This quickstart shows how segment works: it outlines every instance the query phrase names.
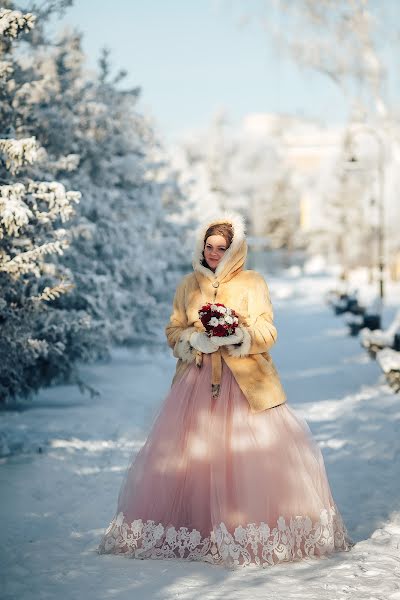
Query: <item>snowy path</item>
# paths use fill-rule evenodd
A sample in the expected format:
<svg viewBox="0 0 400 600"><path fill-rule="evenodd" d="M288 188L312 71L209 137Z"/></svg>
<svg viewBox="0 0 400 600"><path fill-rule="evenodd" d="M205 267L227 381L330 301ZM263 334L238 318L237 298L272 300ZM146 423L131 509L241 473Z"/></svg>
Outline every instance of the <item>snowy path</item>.
<svg viewBox="0 0 400 600"><path fill-rule="evenodd" d="M321 300L321 292L329 281L312 281L314 293L310 294L310 283L305 280L290 282L280 279L270 282L280 340L272 353L291 405L305 417L321 447L333 493L351 535L357 543L350 553L341 553L325 560L285 564L263 570L250 568L232 571L200 563L173 561L138 561L94 553L99 537L113 515L122 474L131 458L144 442L150 424L170 385L175 361L165 347L153 356L144 351L114 350L111 364L84 367L81 372L102 394L100 398L89 399L70 387L59 387L41 392L29 410L1 414L0 436L5 454L8 445L12 453L1 460L0 469L3 514L1 556L2 600L95 599L215 599L224 597L230 600L254 598L273 599L364 599L400 600L400 395L393 395L384 383L377 365L369 360L356 338L347 337L342 318L334 317ZM388 314L394 312L395 306L388 306Z"/></svg>

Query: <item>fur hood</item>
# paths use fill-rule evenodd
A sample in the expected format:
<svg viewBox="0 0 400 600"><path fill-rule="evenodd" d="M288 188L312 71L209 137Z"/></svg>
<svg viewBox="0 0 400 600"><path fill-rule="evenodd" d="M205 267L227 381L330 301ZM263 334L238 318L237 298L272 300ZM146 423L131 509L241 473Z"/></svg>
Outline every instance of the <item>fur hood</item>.
<svg viewBox="0 0 400 600"><path fill-rule="evenodd" d="M194 271L201 273L206 277L213 281L216 277L220 280L235 271L235 273L243 268L247 255L247 242L245 236L246 227L244 219L240 214L230 211L216 213L215 216L207 219L201 223L196 232L195 239L195 247L192 258L192 264ZM230 223L233 228L233 238L231 244L216 268L215 272L203 265L202 262L204 258L203 252L204 248L204 237L208 228L212 225L221 223Z"/></svg>

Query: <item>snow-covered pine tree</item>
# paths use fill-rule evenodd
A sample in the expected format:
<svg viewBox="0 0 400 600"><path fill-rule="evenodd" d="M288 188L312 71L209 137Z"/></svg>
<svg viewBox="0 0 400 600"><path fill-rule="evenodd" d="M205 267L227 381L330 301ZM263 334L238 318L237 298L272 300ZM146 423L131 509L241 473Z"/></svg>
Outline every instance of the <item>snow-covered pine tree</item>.
<svg viewBox="0 0 400 600"><path fill-rule="evenodd" d="M195 222L180 218L190 204L180 190L177 174L170 166L165 151L155 137L150 122L135 109L139 89L121 89L124 72L112 76L107 51L101 56L99 74L85 72L80 33L67 32L52 42L41 23L14 48L8 43L2 58L9 52L9 60L2 62L3 86L1 93L15 96L2 103L2 123L8 123L10 110L18 122L19 144L25 139L23 151L27 159L36 152L36 162L19 167L18 182L25 176L33 181L58 182L58 187L52 191L61 203L61 189L80 189L82 200L57 230L58 242L70 243L67 253L47 254L38 276L29 278L29 295L39 297L45 289L49 298L34 315L27 317L36 342L36 360L29 371L27 363L17 361L12 395L24 395L50 381L79 380L75 367L76 359L89 360L107 356L111 342L137 343L158 339L164 344L164 328L177 280L190 266L190 248L189 233ZM40 12L43 19L68 6L69 0L42 4ZM4 161L16 163L15 149L6 154L11 134L4 133ZM66 295L55 290L60 277L75 285ZM9 171L3 182L8 185ZM65 212L68 206L65 200L62 205ZM15 8L8 2L9 11Z"/></svg>
<svg viewBox="0 0 400 600"><path fill-rule="evenodd" d="M35 177L39 171L45 170L46 152L34 136L29 135L29 111L25 101L25 90L32 78L31 70L26 71L15 58L14 43L22 34L30 31L35 25L35 15L5 8L0 10L0 89L1 103L0 122L1 126L0 149L0 316L2 331L0 342L1 371L0 384L0 402L6 402L18 395L27 395L52 378L47 367L49 356L59 357L62 352L62 346L44 334L42 324L46 312L53 312L48 304L71 289L73 283L63 280L62 275L45 259L52 254L62 255L69 242L65 224L74 213L74 207L80 198L80 191L67 191L61 182Z"/></svg>
<svg viewBox="0 0 400 600"><path fill-rule="evenodd" d="M56 42L51 52L36 52L35 63L44 81L51 72L51 83L42 102L48 108L41 113L41 136L46 136L47 149L56 162L57 156L79 155L79 169L59 172L59 176L64 183L80 189L84 198L71 225L74 244L69 253L59 260L74 273L76 286L72 293L59 300L63 307L84 309L101 328L106 343L139 343L157 339L164 342L164 329L176 280L190 265L186 233L191 223L184 224L175 218L185 201L149 121L136 108L139 88L121 88L126 74L120 71L113 75L107 50L100 57L98 74L85 73L80 33L65 31Z"/></svg>

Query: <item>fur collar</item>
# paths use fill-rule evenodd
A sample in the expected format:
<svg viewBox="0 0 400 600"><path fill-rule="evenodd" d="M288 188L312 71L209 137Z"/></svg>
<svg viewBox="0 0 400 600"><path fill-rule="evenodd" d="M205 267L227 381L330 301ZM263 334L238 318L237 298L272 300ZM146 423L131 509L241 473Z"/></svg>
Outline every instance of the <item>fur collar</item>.
<svg viewBox="0 0 400 600"><path fill-rule="evenodd" d="M200 272L209 279L213 280L221 275L231 260L241 247L245 238L245 232L246 228L245 224L244 217L237 213L230 211L219 212L214 218L212 217L207 219L201 223L196 232L195 247L192 259L192 265L194 270ZM206 232L210 225L225 222L229 222L233 227L233 238L231 244L224 255L214 272L210 269L202 265L204 244L204 237Z"/></svg>

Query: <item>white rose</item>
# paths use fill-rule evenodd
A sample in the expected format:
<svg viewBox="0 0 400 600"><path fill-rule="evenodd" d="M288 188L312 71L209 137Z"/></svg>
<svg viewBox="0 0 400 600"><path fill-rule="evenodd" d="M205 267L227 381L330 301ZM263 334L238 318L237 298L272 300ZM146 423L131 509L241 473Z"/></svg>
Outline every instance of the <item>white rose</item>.
<svg viewBox="0 0 400 600"><path fill-rule="evenodd" d="M227 312L227 308L222 306L218 307L218 312L222 314L225 314Z"/></svg>
<svg viewBox="0 0 400 600"><path fill-rule="evenodd" d="M227 315L225 317L225 322L228 324L232 324L233 322L233 318L231 316Z"/></svg>
<svg viewBox="0 0 400 600"><path fill-rule="evenodd" d="M208 324L213 327L218 325L219 323L219 321L217 317L212 317L209 322Z"/></svg>

